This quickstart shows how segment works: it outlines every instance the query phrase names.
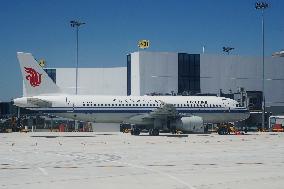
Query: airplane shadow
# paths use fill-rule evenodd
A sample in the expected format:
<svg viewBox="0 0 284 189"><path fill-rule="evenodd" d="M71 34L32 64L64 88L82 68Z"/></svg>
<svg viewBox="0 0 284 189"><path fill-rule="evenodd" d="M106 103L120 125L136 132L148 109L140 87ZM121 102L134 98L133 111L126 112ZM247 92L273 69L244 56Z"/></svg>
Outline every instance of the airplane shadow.
<svg viewBox="0 0 284 189"><path fill-rule="evenodd" d="M157 136L151 136L147 134L143 135L145 134L142 134L137 136L138 137L178 137L176 138L188 137L188 135L186 134L164 134Z"/></svg>

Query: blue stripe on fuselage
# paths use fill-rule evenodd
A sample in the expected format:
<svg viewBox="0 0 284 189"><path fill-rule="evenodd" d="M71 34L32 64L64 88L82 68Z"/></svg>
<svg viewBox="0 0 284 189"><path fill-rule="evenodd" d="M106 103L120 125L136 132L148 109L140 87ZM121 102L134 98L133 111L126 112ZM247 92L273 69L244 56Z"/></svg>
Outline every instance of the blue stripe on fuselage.
<svg viewBox="0 0 284 189"><path fill-rule="evenodd" d="M86 107L74 107L76 108L68 107L69 108L63 107L42 108L29 107L31 108L26 108L29 109L39 111L46 113L148 113L158 108L148 107L143 107L138 109L137 107L98 107L94 108ZM244 108L245 109L222 109L194 108L189 108L183 107L185 108L177 108L177 112L180 113L244 113L248 112L248 110Z"/></svg>

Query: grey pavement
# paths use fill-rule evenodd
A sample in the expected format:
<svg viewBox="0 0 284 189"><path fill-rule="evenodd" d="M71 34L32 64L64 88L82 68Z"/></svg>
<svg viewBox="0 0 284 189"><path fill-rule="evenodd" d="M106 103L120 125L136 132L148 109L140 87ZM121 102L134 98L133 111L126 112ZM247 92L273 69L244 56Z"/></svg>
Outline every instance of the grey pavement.
<svg viewBox="0 0 284 189"><path fill-rule="evenodd" d="M220 136L216 134L201 135L193 134L186 137L169 137L164 134L158 137L145 135L137 136L115 132L106 133L14 133L0 134L0 188L6 189L23 188L57 189L66 188L70 189L81 188L133 188L186 189L221 189L252 188L259 189L284 188L284 133L249 133L249 135L240 135Z"/></svg>

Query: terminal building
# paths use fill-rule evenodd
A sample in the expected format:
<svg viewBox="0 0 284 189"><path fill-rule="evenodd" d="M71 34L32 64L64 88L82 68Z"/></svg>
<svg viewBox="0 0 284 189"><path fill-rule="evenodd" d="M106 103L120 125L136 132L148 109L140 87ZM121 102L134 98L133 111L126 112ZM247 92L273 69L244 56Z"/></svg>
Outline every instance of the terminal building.
<svg viewBox="0 0 284 189"><path fill-rule="evenodd" d="M79 68L78 75L78 94L101 95L201 95L219 95L237 99L244 105L250 106L253 109L261 109L262 95L262 61L261 57L230 55L198 54L167 52L156 52L140 51L126 55L126 67L100 68ZM268 110L275 114L284 114L284 58L278 57L265 57L265 78L264 82L265 86L265 96L266 106ZM75 94L75 68L46 68L46 71L50 76L64 92L71 94ZM23 92L25 95L25 88Z"/></svg>
<svg viewBox="0 0 284 189"><path fill-rule="evenodd" d="M176 94L189 93L193 94L200 93L200 55L198 54L177 53L159 52L149 52L143 51L141 52L135 52L127 55L127 95L136 95L157 94Z"/></svg>

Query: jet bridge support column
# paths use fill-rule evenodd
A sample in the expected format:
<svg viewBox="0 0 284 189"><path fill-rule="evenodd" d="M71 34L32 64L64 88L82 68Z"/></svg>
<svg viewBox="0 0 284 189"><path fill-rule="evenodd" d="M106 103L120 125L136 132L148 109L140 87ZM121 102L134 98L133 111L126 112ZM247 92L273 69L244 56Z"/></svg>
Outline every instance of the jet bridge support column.
<svg viewBox="0 0 284 189"><path fill-rule="evenodd" d="M163 128L163 123L161 119L156 119L158 118L154 119L154 125L153 129L150 129L149 131L149 135L154 136L158 136L159 134L159 129L162 128Z"/></svg>
<svg viewBox="0 0 284 189"><path fill-rule="evenodd" d="M156 119L158 118L154 119L154 129L161 128L162 128L162 120L160 119Z"/></svg>

